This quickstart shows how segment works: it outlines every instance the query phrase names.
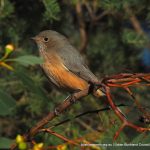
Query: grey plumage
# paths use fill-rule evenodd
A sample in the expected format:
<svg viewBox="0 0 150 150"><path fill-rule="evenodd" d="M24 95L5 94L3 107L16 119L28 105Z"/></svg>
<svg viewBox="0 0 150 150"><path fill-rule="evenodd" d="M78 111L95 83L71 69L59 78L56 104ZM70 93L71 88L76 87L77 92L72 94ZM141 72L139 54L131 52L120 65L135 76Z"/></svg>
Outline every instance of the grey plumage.
<svg viewBox="0 0 150 150"><path fill-rule="evenodd" d="M49 38L49 41L51 41L49 47L51 47L51 49L49 50L57 51L57 52L63 61L65 66L69 70L73 73L78 75L80 77L88 82L91 81L97 82L98 80L96 76L91 72L85 62L85 61L81 55L68 41L66 37L62 35L55 31L49 30L45 30L47 31L40 32L38 36L45 37Z"/></svg>

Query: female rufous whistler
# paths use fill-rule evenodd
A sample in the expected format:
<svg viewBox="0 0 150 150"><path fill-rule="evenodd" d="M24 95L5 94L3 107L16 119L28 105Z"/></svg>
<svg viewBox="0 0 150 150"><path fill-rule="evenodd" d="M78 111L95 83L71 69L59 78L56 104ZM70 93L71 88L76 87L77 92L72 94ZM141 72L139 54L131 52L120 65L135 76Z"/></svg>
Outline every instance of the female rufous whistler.
<svg viewBox="0 0 150 150"><path fill-rule="evenodd" d="M99 81L95 75L91 72L87 65L86 65L84 60L80 53L70 44L66 37L55 31L50 30L46 30L41 32L36 36L31 39L34 39L38 46L40 55L44 59L44 63L41 66L51 82L56 86L61 89L65 89L67 91L71 93L78 92L76 91L87 89L90 85L91 82L97 82ZM98 97L103 96L104 94L101 89L97 89L93 94Z"/></svg>

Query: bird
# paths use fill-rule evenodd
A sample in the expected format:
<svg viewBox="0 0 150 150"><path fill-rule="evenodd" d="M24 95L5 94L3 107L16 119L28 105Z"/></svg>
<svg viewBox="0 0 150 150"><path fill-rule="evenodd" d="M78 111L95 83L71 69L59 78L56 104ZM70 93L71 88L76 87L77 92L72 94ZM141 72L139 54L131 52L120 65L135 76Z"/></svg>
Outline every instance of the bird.
<svg viewBox="0 0 150 150"><path fill-rule="evenodd" d="M39 50L39 54L43 59L44 60L41 66L49 80L53 84L60 89L64 90L72 94L73 93L81 91L86 89L90 87L91 83L95 83L99 82L99 80L92 72L87 65L84 58L83 57L80 53L69 41L65 36L55 31L51 30L46 30L39 33L39 34L32 38L36 43ZM93 93L96 97L100 97L105 95L104 91L102 89L98 89L93 92Z"/></svg>

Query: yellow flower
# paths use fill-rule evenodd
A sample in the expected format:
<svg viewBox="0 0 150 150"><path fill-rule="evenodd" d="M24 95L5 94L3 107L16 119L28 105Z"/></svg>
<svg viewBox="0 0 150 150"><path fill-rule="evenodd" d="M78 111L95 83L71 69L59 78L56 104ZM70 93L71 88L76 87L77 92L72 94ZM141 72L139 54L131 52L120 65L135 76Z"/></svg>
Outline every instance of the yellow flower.
<svg viewBox="0 0 150 150"><path fill-rule="evenodd" d="M67 145L65 144L63 145L61 145L57 146L57 150L66 150L67 149Z"/></svg>
<svg viewBox="0 0 150 150"><path fill-rule="evenodd" d="M14 45L11 44L7 44L5 47L5 53L2 59L6 59L13 50L14 52L15 47L14 49Z"/></svg>
<svg viewBox="0 0 150 150"><path fill-rule="evenodd" d="M43 143L38 143L34 145L33 150L42 150L44 145Z"/></svg>
<svg viewBox="0 0 150 150"><path fill-rule="evenodd" d="M16 139L16 143L19 143L24 142L24 137L20 135L17 135Z"/></svg>
<svg viewBox="0 0 150 150"><path fill-rule="evenodd" d="M13 51L15 49L13 44L7 44L5 47L5 49L7 49L11 51Z"/></svg>

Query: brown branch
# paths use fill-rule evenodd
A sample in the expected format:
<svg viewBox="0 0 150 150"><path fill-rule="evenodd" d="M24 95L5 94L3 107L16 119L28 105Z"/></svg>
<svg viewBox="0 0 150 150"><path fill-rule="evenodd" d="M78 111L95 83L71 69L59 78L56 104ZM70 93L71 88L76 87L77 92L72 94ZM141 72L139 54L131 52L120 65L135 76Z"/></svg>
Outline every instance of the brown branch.
<svg viewBox="0 0 150 150"><path fill-rule="evenodd" d="M126 4L124 7L125 12L129 15L129 18L134 28L138 34L142 35L146 34L145 33L142 28L140 24L140 23L135 15L128 5Z"/></svg>
<svg viewBox="0 0 150 150"><path fill-rule="evenodd" d="M55 132L48 128L46 129L42 129L37 132L46 132L59 138L68 143L75 145L80 145L75 142L71 140L70 140L62 135L59 134Z"/></svg>
<svg viewBox="0 0 150 150"><path fill-rule="evenodd" d="M33 127L32 127L28 133L24 135L24 137L25 141L29 141L29 142L31 141L33 136L35 136L35 134L37 134L39 130L43 128L47 123L56 117L57 117L56 112L55 114L55 110L58 110L60 114L61 113L63 112L73 104L71 101L74 99L77 101L78 100L82 100L79 98L81 98L88 95L89 93L89 89L86 89L77 93L73 94L73 96L69 97L62 102L64 103L62 103L58 106L56 108L53 112L51 112L40 121ZM14 143L11 147L11 150L15 150L17 145L15 144Z"/></svg>
<svg viewBox="0 0 150 150"><path fill-rule="evenodd" d="M150 128L145 128L135 125L132 123L126 120L126 119L122 114L118 108L117 108L113 102L112 97L110 93L110 88L106 86L105 89L106 87L106 93L107 99L110 105L114 111L115 113L123 123L119 129L118 128L118 132L117 130L114 137L114 140L116 140L120 134L121 131L127 126L128 126L138 131L139 132L150 131Z"/></svg>
<svg viewBox="0 0 150 150"><path fill-rule="evenodd" d="M109 77L104 78L101 82L97 83L92 83L96 85L94 86L99 86L99 88L103 88L106 92L106 95L108 102L112 109L119 118L123 123L119 129L116 133L114 137L115 140L119 135L122 130L127 126L132 128L138 131L139 132L150 131L150 128L145 128L135 125L127 120L124 116L120 111L118 107L114 104L110 90L115 87L118 88L122 88L124 89L130 86L134 86L143 82L145 82L149 84L150 87L149 81L150 83L150 74L144 74L140 73L134 74L128 74L124 73L126 74L121 74ZM31 142L32 138L48 123L57 116L54 110L53 112L51 112L34 126L28 133L24 135L24 139L27 141ZM71 101L77 101L82 99L80 98L87 96L91 91L92 93L93 89L87 89L85 90L84 90L74 94L73 96L67 98L63 103L58 106L57 106L55 110L58 110L59 113L61 113L73 104ZM15 150L16 149L16 145L11 146L11 150ZM128 90L129 95L133 96L132 95L131 91ZM137 104L136 102L135 104Z"/></svg>
<svg viewBox="0 0 150 150"><path fill-rule="evenodd" d="M54 128L58 126L68 122L72 120L73 119L79 118L85 115L90 114L95 114L96 113L97 114L102 111L107 111L111 109L110 107L106 107L104 108L103 108L95 110L87 111L78 115L77 115L74 117L70 119L66 119L58 123L51 126L50 129ZM120 107L129 106L124 104L120 104L115 106Z"/></svg>
<svg viewBox="0 0 150 150"><path fill-rule="evenodd" d="M106 10L108 11L103 11L101 14L97 15L95 15L93 11L87 2L85 3L84 3L86 7L90 17L93 22L96 22L103 18L105 16L111 13L109 12L111 11Z"/></svg>
<svg viewBox="0 0 150 150"><path fill-rule="evenodd" d="M78 0L77 4L76 5L76 12L79 25L80 35L81 40L80 41L80 48L79 49L81 53L84 53L88 43L88 38L86 30L86 26L84 21L82 7L80 0Z"/></svg>
<svg viewBox="0 0 150 150"><path fill-rule="evenodd" d="M103 11L102 13L94 17L94 20L95 22L98 21L107 15L111 14L110 11Z"/></svg>
<svg viewBox="0 0 150 150"><path fill-rule="evenodd" d="M91 20L91 22L95 23L101 19L105 16L111 13L109 12L111 11L105 11L101 13L102 14L96 16L93 11L89 5L86 1L83 3L79 0L78 0L76 4L76 12L79 25L80 37L81 41L80 39L80 45L79 50L81 53L85 53L86 48L88 43L88 36L86 30L86 25L84 19L82 8L82 4L83 5L87 8L87 10L89 13Z"/></svg>
<svg viewBox="0 0 150 150"><path fill-rule="evenodd" d="M115 78L116 80L113 79L113 80L110 79L112 83L110 85L109 82L105 84L105 86L104 87L106 91L106 96L107 96L107 99L112 109L113 109L116 115L119 117L119 119L124 123L121 126L118 131L116 132L116 134L115 133L114 140L116 140L122 130L127 126L131 127L132 128L138 131L138 132L150 131L150 128L144 128L144 127L140 127L140 126L135 125L127 120L126 119L122 114L120 111L115 105L113 101L111 94L110 94L110 87L120 87L126 89L131 97L132 95L133 99L134 99L136 105L136 103L140 111L141 110L143 112L143 109L141 110L141 108L138 102L137 101L134 96L134 98L132 92L129 90L129 88L127 88L128 86L134 86L134 84L137 84L143 81L147 81L148 82L150 78L150 74L134 74L129 76L127 74L124 75L124 74L118 75L119 79L118 81L120 81L120 76L128 76L127 78L124 78L124 80L121 79L122 82L125 82L126 81L126 83L118 83L117 85L116 82L117 82L117 79L116 79L117 77L116 75ZM112 81L114 80L114 83ZM145 110L144 113L145 113ZM147 114L146 115L147 115Z"/></svg>
<svg viewBox="0 0 150 150"><path fill-rule="evenodd" d="M140 111L144 113L145 114L146 113L145 109L141 107L141 106L133 94L129 87L126 87L125 89L134 101L134 102Z"/></svg>

